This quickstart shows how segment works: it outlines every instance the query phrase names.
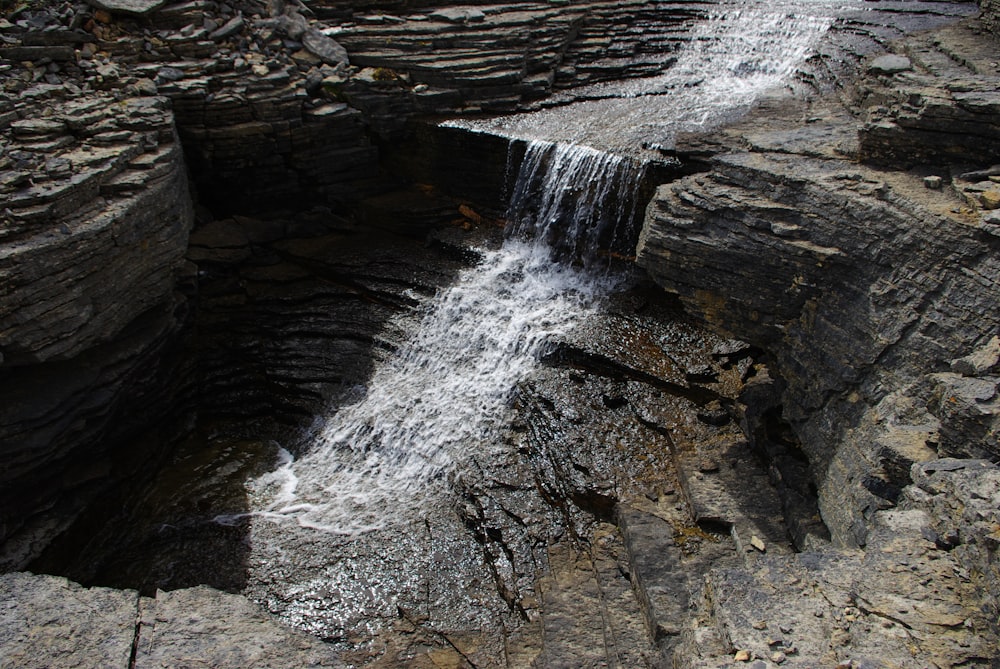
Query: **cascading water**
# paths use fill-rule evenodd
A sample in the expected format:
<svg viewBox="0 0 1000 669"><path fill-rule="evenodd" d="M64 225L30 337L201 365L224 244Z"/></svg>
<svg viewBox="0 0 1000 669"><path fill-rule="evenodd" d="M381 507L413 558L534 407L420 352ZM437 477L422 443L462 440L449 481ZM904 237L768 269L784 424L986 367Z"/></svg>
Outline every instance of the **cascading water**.
<svg viewBox="0 0 1000 669"><path fill-rule="evenodd" d="M276 472L257 483L264 516L295 518L299 524L338 533L357 533L383 526L386 507L419 509L424 494L456 468L468 446L486 439L516 382L531 368L545 340L572 327L601 294L606 280L551 258L588 261L601 243L612 247L615 227L633 218L639 170L633 161L583 146L636 146L681 130L718 122L788 76L803 59L816 39L830 26L842 1L814 0L765 4L726 0L698 28L672 68L659 77L594 88L589 94L614 95L615 100L598 100L537 114L451 125L531 139L513 189L509 215L511 235L501 249L485 251L482 262L466 272L430 306L413 340L372 375L365 398L328 419L315 433L314 445L300 461L288 461ZM584 115L585 122L566 123L568 113ZM547 141L553 137L571 142L563 145Z"/></svg>
<svg viewBox="0 0 1000 669"><path fill-rule="evenodd" d="M616 230L633 219L639 167L634 161L582 147L536 142L529 146L514 185L508 238L500 249L484 250L481 262L465 272L429 306L413 338L373 374L363 399L340 410L314 431L312 448L297 462L287 456L280 469L256 482L260 514L272 518L294 518L300 525L340 534L354 534L382 528L390 516L399 520L406 510L419 513L429 495L445 490L441 483L460 468L464 452L489 439L515 385L533 366L546 341L574 326L614 281L606 274L587 271L603 240L613 240Z"/></svg>

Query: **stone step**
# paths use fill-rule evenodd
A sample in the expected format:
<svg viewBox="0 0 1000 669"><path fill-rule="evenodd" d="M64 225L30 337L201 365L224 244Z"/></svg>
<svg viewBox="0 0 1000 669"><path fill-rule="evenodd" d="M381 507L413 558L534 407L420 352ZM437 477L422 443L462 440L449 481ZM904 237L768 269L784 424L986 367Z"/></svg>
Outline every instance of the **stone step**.
<svg viewBox="0 0 1000 669"><path fill-rule="evenodd" d="M691 506L694 520L701 524L729 526L738 550L748 556L763 552L785 554L792 552L788 530L783 515L782 502L767 473L750 450L746 440L737 434L725 433L714 439L706 439L696 442L696 451L682 451L677 453L676 460L682 486Z"/></svg>
<svg viewBox="0 0 1000 669"><path fill-rule="evenodd" d="M659 647L668 649L672 647L681 631L688 607L688 578L682 565L681 549L674 540L674 529L672 525L658 516L628 507L620 507L618 513L618 520L622 530L632 570L632 578L650 634Z"/></svg>

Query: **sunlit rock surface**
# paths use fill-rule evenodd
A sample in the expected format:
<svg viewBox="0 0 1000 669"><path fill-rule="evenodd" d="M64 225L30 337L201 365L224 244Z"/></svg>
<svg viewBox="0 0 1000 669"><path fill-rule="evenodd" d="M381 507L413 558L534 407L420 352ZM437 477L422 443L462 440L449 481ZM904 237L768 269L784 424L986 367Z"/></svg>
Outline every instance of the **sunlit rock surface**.
<svg viewBox="0 0 1000 669"><path fill-rule="evenodd" d="M15 573L0 575L0 593L6 602L0 616L0 659L4 666L27 668L93 666L121 669L143 667L163 669L201 665L255 668L279 666L312 667L345 667L323 643L303 633L280 626L244 598L203 587L157 593L155 597L140 597L136 591L104 588L85 588L59 577Z"/></svg>
<svg viewBox="0 0 1000 669"><path fill-rule="evenodd" d="M933 385L924 374L948 367L950 361L986 343L997 331L998 319L991 297L997 278L994 236L987 209L969 207L962 180L944 190L927 189L919 176L871 169L837 157L851 154L850 117L820 107L790 135L786 129L752 121L728 131L751 145L753 151L720 152L708 172L663 186L649 209L639 262L704 317L774 351L788 385L785 410L805 442L822 487L829 486L824 517L841 543L864 543L863 510L878 508L908 482L908 464L883 470L879 462L899 457L920 459L939 449L942 454L981 457L994 447L990 431L940 438L941 421L953 421L929 400ZM903 425L915 436L922 433L930 448L923 452L898 435ZM899 391L915 399L911 402L893 394ZM874 437L872 431L887 433L885 439ZM845 506L844 495L858 497Z"/></svg>

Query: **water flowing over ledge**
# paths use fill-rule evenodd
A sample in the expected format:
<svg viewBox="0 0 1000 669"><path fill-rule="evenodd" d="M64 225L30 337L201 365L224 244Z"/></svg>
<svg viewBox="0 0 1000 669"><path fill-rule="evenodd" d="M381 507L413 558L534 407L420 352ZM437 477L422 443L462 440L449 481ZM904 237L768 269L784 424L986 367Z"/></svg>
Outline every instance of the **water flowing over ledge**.
<svg viewBox="0 0 1000 669"><path fill-rule="evenodd" d="M716 4L707 18L696 26L687 45L679 52L675 63L659 76L599 84L574 92L576 96L589 99L532 113L477 120L452 120L443 125L514 138L579 144L632 156L644 149L670 148L678 132L711 129L746 111L765 91L786 84L840 14L860 4L852 0L815 0L770 3L728 0Z"/></svg>
<svg viewBox="0 0 1000 669"><path fill-rule="evenodd" d="M461 272L453 284L429 301L411 340L375 369L360 400L317 422L306 451L295 460L285 452L276 470L248 484L256 541L261 541L260 578L263 583L300 549L302 532L320 531L328 537L343 537L336 565L325 565L309 583L281 586L285 590L320 592L336 588L319 621L307 598L279 606L287 617L307 629L367 625L372 632L418 584L431 556L415 555L418 533L432 534L430 515L458 503L464 477L476 475L467 465L497 446L514 389L535 367L549 340L564 336L598 312L602 298L614 287L614 279L600 271L602 254L625 246L630 254L642 164L626 146L655 144L679 130L718 124L788 76L832 21L836 6L824 1L762 8L753 3L728 3L704 25L670 72L614 92L618 96L512 118L451 125L530 141L510 187L507 239L499 249L482 249L480 263ZM449 563L472 574L483 567L451 528L434 540L452 551ZM455 601L443 608L457 613L467 605ZM499 585L508 576L494 572Z"/></svg>
<svg viewBox="0 0 1000 669"><path fill-rule="evenodd" d="M577 146L532 143L514 180L507 239L500 249L483 249L481 262L465 271L429 304L413 338L373 373L363 398L323 421L313 432L310 450L297 462L286 453L279 469L255 482L253 494L261 516L273 519L294 518L299 525L338 534L355 534L380 529L392 517L398 519L421 512L429 495L442 493L448 478L460 473L465 454L494 439L514 386L534 367L546 343L588 317L597 302L618 282L614 276L598 270L600 245L631 234L639 167L628 159Z"/></svg>

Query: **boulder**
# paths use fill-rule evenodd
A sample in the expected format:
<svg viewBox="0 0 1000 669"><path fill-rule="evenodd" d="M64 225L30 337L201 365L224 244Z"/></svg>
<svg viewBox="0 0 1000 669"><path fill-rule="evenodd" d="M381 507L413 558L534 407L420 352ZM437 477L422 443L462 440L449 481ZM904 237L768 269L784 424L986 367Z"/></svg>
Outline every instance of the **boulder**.
<svg viewBox="0 0 1000 669"><path fill-rule="evenodd" d="M302 34L301 41L306 50L318 57L326 64L335 66L348 64L348 53L340 44L317 29L309 28Z"/></svg>
<svg viewBox="0 0 1000 669"><path fill-rule="evenodd" d="M166 0L88 0L88 3L95 8L114 13L120 13L132 15L145 15L154 12L162 7L166 4Z"/></svg>

